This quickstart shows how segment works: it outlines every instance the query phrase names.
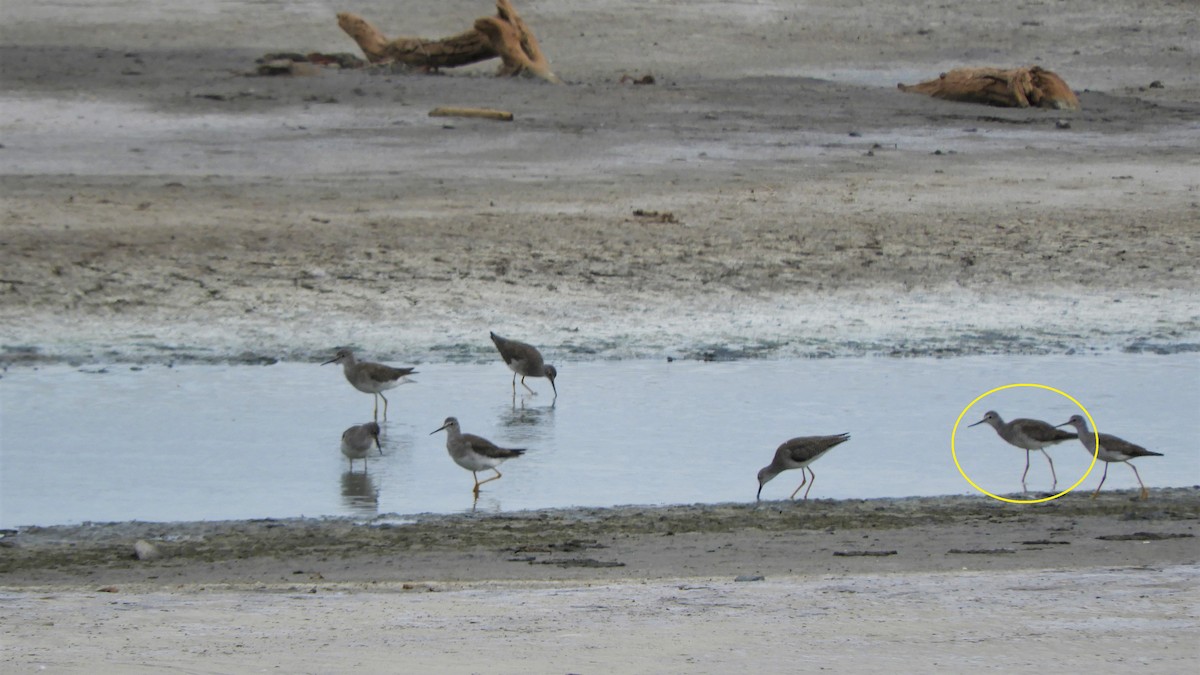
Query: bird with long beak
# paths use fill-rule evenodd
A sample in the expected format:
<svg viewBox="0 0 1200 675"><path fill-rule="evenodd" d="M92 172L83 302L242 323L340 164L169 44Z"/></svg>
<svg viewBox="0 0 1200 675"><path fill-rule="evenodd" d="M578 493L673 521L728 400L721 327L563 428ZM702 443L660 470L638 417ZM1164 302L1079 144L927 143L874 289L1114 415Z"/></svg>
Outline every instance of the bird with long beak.
<svg viewBox="0 0 1200 675"><path fill-rule="evenodd" d="M499 479L503 476L496 467L505 461L525 454L525 448L510 449L500 447L486 439L472 434L462 433L458 420L454 417L447 417L442 426L430 433L432 434L445 430L447 434L447 450L454 462L463 468L472 471L475 481L473 492L478 497L481 485ZM486 469L494 470L496 475L483 481L478 480L477 472Z"/></svg>
<svg viewBox="0 0 1200 675"><path fill-rule="evenodd" d="M1110 434L1102 433L1094 433L1088 430L1087 424L1081 415L1073 415L1068 421L1058 426L1072 425L1078 432L1078 438L1089 453L1095 452L1097 459L1106 463L1101 480L1091 497L1095 499L1106 478L1108 465L1117 462L1124 462L1133 470L1141 488L1140 498L1145 501L1149 494L1136 468L1129 460L1140 457L1163 456L1162 453L1154 452Z"/></svg>
<svg viewBox="0 0 1200 675"><path fill-rule="evenodd" d="M490 336L506 365L514 372L513 381L513 390L515 396L516 376L521 375L521 383L531 395L537 395L525 382L525 377L546 377L550 383L556 399L557 394L555 382L557 372L555 366L545 364L542 355L536 348L529 344L515 340L504 338L491 331Z"/></svg>
<svg viewBox="0 0 1200 675"><path fill-rule="evenodd" d="M1052 460L1043 448L1063 441L1077 438L1076 434L1065 432L1041 420L1020 418L1005 422L996 411L988 411L980 421L967 426L971 427L986 423L992 426L1003 440L1014 446L1026 450L1026 463L1022 478L1022 488L1026 489L1026 479L1030 464L1030 451L1040 450L1046 458L1051 468L1053 482L1052 489L1056 489L1057 479Z"/></svg>
<svg viewBox="0 0 1200 675"><path fill-rule="evenodd" d="M415 368L396 368L378 363L357 361L352 351L348 349L342 349L337 351L333 358L321 364L342 363L346 380L356 389L375 396L373 419L378 419L378 399L383 398L385 405L384 418L386 421L388 401L381 393L407 381L407 377L416 373Z"/></svg>
<svg viewBox="0 0 1200 675"><path fill-rule="evenodd" d="M350 461L350 471L353 471L353 460L362 459L364 463L364 473L367 465L366 459L370 448L373 444L382 456L382 448L379 441L380 427L376 422L370 422L365 424L353 426L345 430L342 435L341 446L341 451Z"/></svg>
<svg viewBox="0 0 1200 675"><path fill-rule="evenodd" d="M791 495L789 499L794 499L800 488L808 484L808 488L805 492L804 499L807 500L809 492L815 480L815 475L809 465L837 445L849 440L849 434L843 434L824 436L798 437L786 441L778 447L771 463L759 471L757 475L759 486L756 500L760 500L763 486L785 470L800 469L803 477L801 483Z"/></svg>

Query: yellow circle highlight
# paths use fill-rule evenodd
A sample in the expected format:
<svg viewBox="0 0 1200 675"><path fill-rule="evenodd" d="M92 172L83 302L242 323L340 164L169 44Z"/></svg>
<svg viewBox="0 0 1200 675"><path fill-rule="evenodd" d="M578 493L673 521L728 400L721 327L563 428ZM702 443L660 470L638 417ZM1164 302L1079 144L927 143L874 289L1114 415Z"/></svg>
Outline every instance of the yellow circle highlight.
<svg viewBox="0 0 1200 675"><path fill-rule="evenodd" d="M1082 483L1093 469L1098 458L1099 441L1097 428L1089 412L1078 400L1061 390L1045 385L1033 383L1015 383L994 388L980 395L970 402L960 413L954 425L950 441L953 460L959 472L970 485L983 494L1000 501L1018 504L1033 504L1050 501L1068 494ZM1008 389L1024 387L1044 389L1055 393L1068 399L1081 409L1088 420L1095 439L1095 444L1092 461L1088 469L1074 484L1057 494L1047 497L1025 500L1007 498L992 493L977 485L967 474L958 461L955 442L956 437L959 426L965 414L981 400L997 392Z"/></svg>

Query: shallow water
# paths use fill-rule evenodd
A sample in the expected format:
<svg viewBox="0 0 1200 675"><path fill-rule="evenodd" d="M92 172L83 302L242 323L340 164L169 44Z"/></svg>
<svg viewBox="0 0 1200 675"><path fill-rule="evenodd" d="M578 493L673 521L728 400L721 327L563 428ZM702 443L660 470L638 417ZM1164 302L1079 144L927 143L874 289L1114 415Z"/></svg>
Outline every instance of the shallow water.
<svg viewBox="0 0 1200 675"><path fill-rule="evenodd" d="M371 396L352 390L336 367L291 363L268 366L221 366L72 368L68 366L10 369L0 380L0 527L122 520L211 520L268 517L440 513L627 504L709 503L754 500L757 469L768 463L777 444L793 436L850 432L853 438L817 461L811 498L854 498L975 493L951 458L950 437L959 414L977 395L1009 383L1042 383L1078 398L1103 430L1166 454L1136 462L1150 488L1200 484L1200 358L1195 355L1113 355L1064 357L867 358L721 362L611 361L562 364L557 401L545 380L529 379L538 396L512 395L510 374L501 363L421 365L415 382L390 391L390 418L384 425L383 452L351 471L338 446L344 428L371 419ZM1057 424L1079 411L1071 401L1045 389L1013 388L988 396L965 413L955 439L960 465L979 486L998 495L1019 493L1025 453L1002 442L989 426L966 428L990 408L1010 417L1037 417ZM429 435L450 414L458 417L464 429L529 453L500 467L505 478L487 485L475 504L470 474L449 460L443 433ZM1051 450L1062 491L1082 476L1092 458L1073 440ZM1052 487L1047 463L1035 452L1027 485L1038 496ZM764 499L785 499L801 480L793 470L765 486ZM1131 470L1114 464L1104 489L1137 487ZM1095 489L1103 464L1079 488Z"/></svg>

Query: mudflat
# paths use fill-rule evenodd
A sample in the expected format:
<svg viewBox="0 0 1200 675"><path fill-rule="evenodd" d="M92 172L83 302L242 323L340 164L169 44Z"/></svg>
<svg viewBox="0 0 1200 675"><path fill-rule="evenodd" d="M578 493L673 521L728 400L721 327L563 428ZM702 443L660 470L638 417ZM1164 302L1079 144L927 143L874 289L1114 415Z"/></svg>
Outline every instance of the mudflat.
<svg viewBox="0 0 1200 675"><path fill-rule="evenodd" d="M510 330L541 346L582 357L688 355L736 343L756 355L941 354L1194 349L1200 329L1196 275L1200 88L1194 12L1186 4L1065 1L1024 6L952 8L938 3L657 3L643 8L605 2L518 5L566 85L493 78L493 63L438 75L326 70L309 77L254 77L256 59L271 51L354 51L332 7L203 2L166 11L149 2L7 7L2 50L6 83L0 305L5 360L211 361L319 358L334 345L352 344L381 358L440 358L487 347L487 330ZM1030 65L1053 69L1080 93L1081 112L1006 109L934 100L895 89L962 65ZM378 1L354 9L389 34L442 37L493 11L487 3L455 0L427 12ZM513 111L515 122L428 117L439 106L484 106ZM655 84L633 85L624 75L653 76Z"/></svg>

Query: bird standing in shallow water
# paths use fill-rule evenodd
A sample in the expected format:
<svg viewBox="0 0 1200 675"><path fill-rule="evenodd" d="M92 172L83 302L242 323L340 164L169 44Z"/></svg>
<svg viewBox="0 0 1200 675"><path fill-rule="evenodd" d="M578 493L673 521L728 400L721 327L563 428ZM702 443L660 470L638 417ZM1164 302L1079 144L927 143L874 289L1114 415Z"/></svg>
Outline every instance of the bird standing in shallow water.
<svg viewBox="0 0 1200 675"><path fill-rule="evenodd" d="M1141 500L1148 499L1148 491L1141 479L1136 467L1129 462L1131 459L1150 456L1163 456L1162 453L1150 451L1142 447L1106 433L1094 434L1088 430L1086 422L1081 415L1074 415L1068 421L1058 426L1073 425L1076 429L1080 440L1089 453L1096 452L1097 459L1106 462L1100 483L1091 496L1095 499L1106 478L1108 465L1115 462L1124 462L1133 470L1141 488ZM1097 435L1099 440L1098 452L1096 445Z"/></svg>
<svg viewBox="0 0 1200 675"><path fill-rule="evenodd" d="M442 426L432 432L431 435L443 430L447 432L446 447L452 459L460 466L472 472L475 479L474 493L477 497L480 491L480 486L488 482L499 479L503 476L496 467L506 460L524 455L525 449L508 449L499 447L490 441L479 436L462 433L458 420L453 417L447 417ZM496 475L480 482L476 472L487 469L495 471Z"/></svg>
<svg viewBox="0 0 1200 675"><path fill-rule="evenodd" d="M516 376L521 375L521 383L531 394L537 395L525 382L525 377L546 377L550 382L556 398L557 394L555 382L557 372L554 366L545 364L542 356L538 350L531 345L515 340L507 339L490 331L490 337L507 365L514 372L513 381L513 390L515 395Z"/></svg>
<svg viewBox="0 0 1200 675"><path fill-rule="evenodd" d="M373 418L378 420L378 398L383 398L385 404L384 417L386 421L388 401L381 392L390 389L402 383L406 377L417 372L412 368L394 368L380 363L356 361L353 352L347 348L337 351L334 358L321 364L342 363L346 380L359 391L372 394L376 397Z"/></svg>
<svg viewBox="0 0 1200 675"><path fill-rule="evenodd" d="M816 474L809 468L810 464L835 446L848 440L850 435L843 433L838 435L803 437L790 439L779 446L771 463L759 471L757 476L759 487L756 499L760 500L763 486L783 471L794 469L801 469L803 478L801 483L791 495L791 500L807 482L809 486L804 495L806 501Z"/></svg>
<svg viewBox="0 0 1200 675"><path fill-rule="evenodd" d="M1000 437L1010 444L1026 451L1026 463L1022 478L1022 486L1024 490L1030 463L1029 456L1032 450L1040 450L1049 462L1052 473L1053 484L1052 489L1056 489L1057 479L1052 460L1043 448L1063 441L1077 438L1076 434L1065 432L1041 420L1019 418L1005 423L996 411L988 411L980 421L970 425L971 427L986 423L994 427Z"/></svg>
<svg viewBox="0 0 1200 675"><path fill-rule="evenodd" d="M364 462L364 473L366 469L366 457L372 445L379 449L379 455L383 454L379 440L380 428L376 421L350 427L343 432L341 444L341 451L350 461L350 471L353 471L353 461L361 458Z"/></svg>

